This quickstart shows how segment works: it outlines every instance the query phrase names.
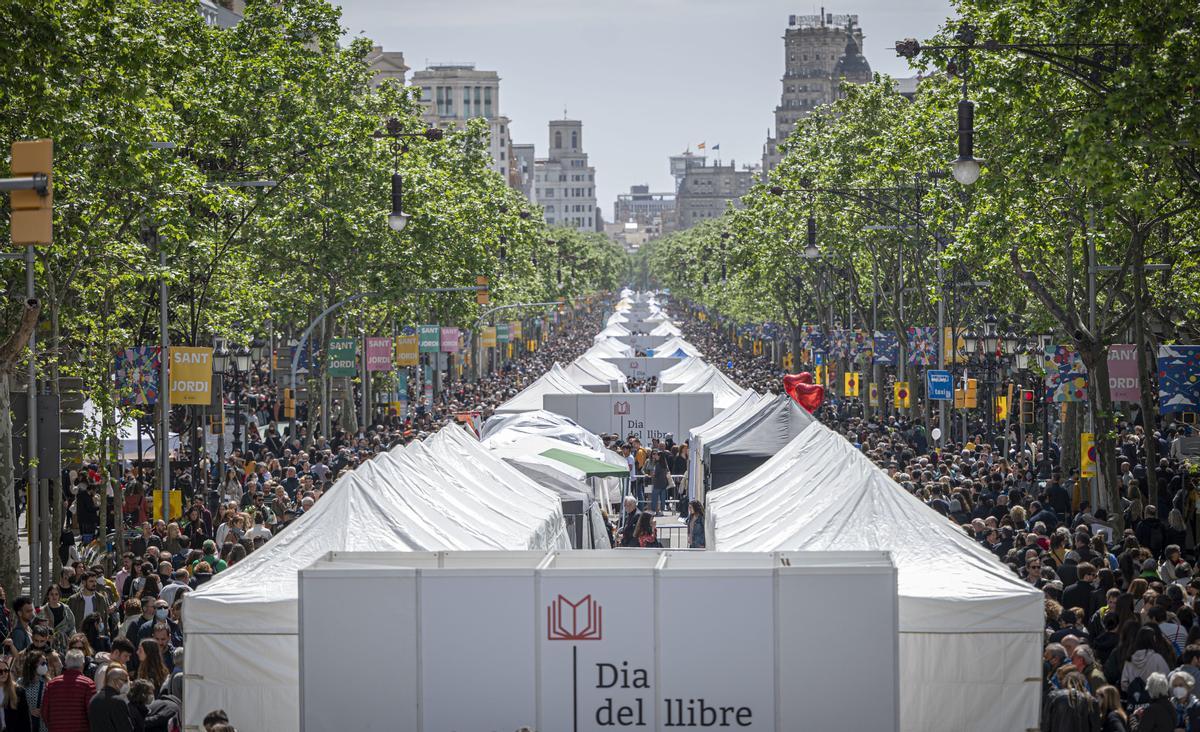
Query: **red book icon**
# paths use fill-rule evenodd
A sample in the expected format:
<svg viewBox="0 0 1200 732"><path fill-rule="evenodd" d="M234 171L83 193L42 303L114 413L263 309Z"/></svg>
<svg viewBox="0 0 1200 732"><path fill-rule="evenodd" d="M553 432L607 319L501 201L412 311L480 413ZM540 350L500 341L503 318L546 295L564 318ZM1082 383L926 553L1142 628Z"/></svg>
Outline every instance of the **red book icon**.
<svg viewBox="0 0 1200 732"><path fill-rule="evenodd" d="M589 594L578 601L573 603L561 595L547 607L547 618L548 640L602 640L602 608Z"/></svg>

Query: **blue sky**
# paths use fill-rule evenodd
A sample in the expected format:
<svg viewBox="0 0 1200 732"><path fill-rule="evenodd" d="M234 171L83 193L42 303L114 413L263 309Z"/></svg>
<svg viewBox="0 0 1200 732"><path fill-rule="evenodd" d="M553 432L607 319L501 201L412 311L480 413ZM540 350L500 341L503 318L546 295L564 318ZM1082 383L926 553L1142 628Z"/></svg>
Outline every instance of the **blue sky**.
<svg viewBox="0 0 1200 732"><path fill-rule="evenodd" d="M757 163L779 99L784 62L782 38L789 14L816 14L821 5L771 0L443 0L434 3L408 0L343 0L343 24L349 36L366 35L388 50L404 51L407 64L415 70L437 62L474 62L478 68L497 71L501 78L501 111L511 118L514 141L535 143L539 158L546 151L547 121L567 115L584 122L584 147L596 169L598 203L610 221L614 198L634 184L647 183L655 190L672 190L667 158L701 142L719 146L723 162ZM828 13L858 13L865 37L864 53L874 70L900 77L912 74L890 46L902 37L929 38L951 13L949 0L857 0L853 4L823 6Z"/></svg>

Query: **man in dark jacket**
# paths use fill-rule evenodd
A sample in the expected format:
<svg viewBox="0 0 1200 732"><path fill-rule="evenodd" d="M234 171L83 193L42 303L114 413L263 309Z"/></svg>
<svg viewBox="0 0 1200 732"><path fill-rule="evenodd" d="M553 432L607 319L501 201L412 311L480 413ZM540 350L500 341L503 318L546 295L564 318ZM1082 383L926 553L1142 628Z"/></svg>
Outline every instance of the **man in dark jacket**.
<svg viewBox="0 0 1200 732"><path fill-rule="evenodd" d="M94 697L87 708L91 726L91 732L134 732L127 700L121 690L129 683L128 673L121 667L109 667L105 677L105 686Z"/></svg>
<svg viewBox="0 0 1200 732"><path fill-rule="evenodd" d="M1062 605L1066 608L1080 607L1084 610L1083 619L1090 619L1098 608L1097 600L1094 593L1098 576L1096 567L1088 562L1082 562L1076 566L1077 581L1064 589L1062 600Z"/></svg>
<svg viewBox="0 0 1200 732"><path fill-rule="evenodd" d="M1147 505L1145 509L1145 516L1136 528L1136 538L1141 546L1149 549L1154 557L1160 556L1166 545L1166 532L1163 524L1157 515L1157 508L1153 505Z"/></svg>
<svg viewBox="0 0 1200 732"><path fill-rule="evenodd" d="M625 497L624 502L624 512L623 519L620 530L620 547L637 547L637 541L634 537L634 532L641 513L638 509L637 504L637 500L634 496L630 495Z"/></svg>

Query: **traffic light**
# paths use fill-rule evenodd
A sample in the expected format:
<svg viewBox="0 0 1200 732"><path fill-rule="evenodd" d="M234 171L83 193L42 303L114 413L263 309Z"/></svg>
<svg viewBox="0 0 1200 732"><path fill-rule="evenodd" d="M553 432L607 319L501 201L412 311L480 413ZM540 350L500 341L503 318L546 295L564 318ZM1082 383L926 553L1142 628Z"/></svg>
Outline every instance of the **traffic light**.
<svg viewBox="0 0 1200 732"><path fill-rule="evenodd" d="M490 300L489 285L489 279L485 276L476 276L476 304L483 305L489 304Z"/></svg>
<svg viewBox="0 0 1200 732"><path fill-rule="evenodd" d="M52 176L53 142L49 138L39 140L14 142L11 146L11 175L21 178L29 177L35 180L29 189L11 190L11 240L13 244L52 244L52 216L53 194Z"/></svg>
<svg viewBox="0 0 1200 732"><path fill-rule="evenodd" d="M284 394L283 415L285 419L295 419L295 393L293 389L284 387Z"/></svg>
<svg viewBox="0 0 1200 732"><path fill-rule="evenodd" d="M1033 425L1036 421L1035 416L1036 406L1035 393L1033 390L1023 389L1020 394L1020 415L1021 423L1025 425Z"/></svg>

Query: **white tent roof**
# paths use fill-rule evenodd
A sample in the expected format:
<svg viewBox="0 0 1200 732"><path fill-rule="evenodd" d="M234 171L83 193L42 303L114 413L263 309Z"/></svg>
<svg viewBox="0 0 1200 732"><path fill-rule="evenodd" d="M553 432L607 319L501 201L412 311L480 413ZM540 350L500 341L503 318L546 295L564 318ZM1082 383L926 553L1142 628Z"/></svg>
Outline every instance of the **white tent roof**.
<svg viewBox="0 0 1200 732"><path fill-rule="evenodd" d="M630 346L615 340L608 339L595 342L583 355L599 359L610 358L632 358L635 350Z"/></svg>
<svg viewBox="0 0 1200 732"><path fill-rule="evenodd" d="M629 329L620 324L614 323L609 325L594 337L593 341L598 341L613 338L627 336L632 333Z"/></svg>
<svg viewBox="0 0 1200 732"><path fill-rule="evenodd" d="M584 354L564 368L565 374L573 381L586 388L593 387L603 387L605 391L622 392L626 391L626 378L619 368L609 362L598 359L594 359Z"/></svg>
<svg viewBox="0 0 1200 732"><path fill-rule="evenodd" d="M597 435L585 429L572 420L559 414L543 410L536 410L528 412L493 416L486 421L481 431L481 439L485 441L502 431L550 437L557 440L598 450L605 450L603 440Z"/></svg>
<svg viewBox="0 0 1200 732"><path fill-rule="evenodd" d="M696 375L691 379L672 391L680 393L712 393L714 409L723 410L735 404L746 390L734 382L714 366L709 365L703 372Z"/></svg>
<svg viewBox="0 0 1200 732"><path fill-rule="evenodd" d="M330 551L406 551L460 549L569 549L558 496L517 471L457 427L447 427L426 441L393 449L339 479L313 508L264 546L184 598L189 670L185 698L187 723L195 723L210 709L223 708L249 729L298 729L296 698L298 686L297 572Z"/></svg>
<svg viewBox="0 0 1200 732"><path fill-rule="evenodd" d="M667 357L672 356L681 351L687 356L700 357L702 354L699 348L685 340L681 337L675 336L661 345L653 349L655 356Z"/></svg>
<svg viewBox="0 0 1200 732"><path fill-rule="evenodd" d="M534 381L530 385L510 399L502 404L495 410L497 414L538 410L543 409L543 402L542 397L546 394L575 394L586 393L585 389L569 377L557 362L552 365L551 369Z"/></svg>
<svg viewBox="0 0 1200 732"><path fill-rule="evenodd" d="M690 356L684 358L677 364L660 372L658 379L658 390L665 392L672 391L691 380L696 376L704 372L708 365L703 359L697 356Z"/></svg>
<svg viewBox="0 0 1200 732"><path fill-rule="evenodd" d="M688 438L692 445L693 455L699 441L711 433L716 432L724 423L733 424L747 417L757 411L760 402L764 403L773 398L772 394L761 395L752 389L748 389L740 396L736 402L730 405L724 410L716 414L708 421L690 429Z"/></svg>
<svg viewBox="0 0 1200 732"><path fill-rule="evenodd" d="M668 321L663 321L656 326L650 331L650 335L655 336L678 336L681 334L681 330L675 325Z"/></svg>
<svg viewBox="0 0 1200 732"><path fill-rule="evenodd" d="M782 449L804 429L817 420L786 394L776 395L768 393L757 400L750 409L742 411L736 418L722 422L701 433L702 446L698 457L707 461L711 453L721 454L728 453L743 455L770 456Z"/></svg>
<svg viewBox="0 0 1200 732"><path fill-rule="evenodd" d="M1043 593L1021 581L995 557L955 526L898 486L845 439L816 422L758 469L708 496L708 547L723 551L826 550L887 550L898 568L899 622L901 637L901 728L905 730L1008 730L1038 726L1043 615ZM967 652L978 658L1003 658L1002 664L957 663ZM951 705L936 702L953 698Z"/></svg>

